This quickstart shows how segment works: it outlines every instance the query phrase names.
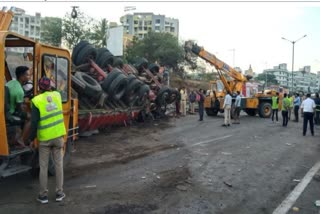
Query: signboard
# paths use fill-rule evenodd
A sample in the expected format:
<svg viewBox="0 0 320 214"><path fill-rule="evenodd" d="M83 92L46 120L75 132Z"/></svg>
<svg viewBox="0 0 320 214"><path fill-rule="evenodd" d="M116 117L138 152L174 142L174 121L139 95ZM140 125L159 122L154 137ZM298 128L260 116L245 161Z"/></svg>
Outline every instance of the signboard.
<svg viewBox="0 0 320 214"><path fill-rule="evenodd" d="M123 26L116 26L118 27L113 27L108 29L107 34L107 49L115 56L123 56Z"/></svg>

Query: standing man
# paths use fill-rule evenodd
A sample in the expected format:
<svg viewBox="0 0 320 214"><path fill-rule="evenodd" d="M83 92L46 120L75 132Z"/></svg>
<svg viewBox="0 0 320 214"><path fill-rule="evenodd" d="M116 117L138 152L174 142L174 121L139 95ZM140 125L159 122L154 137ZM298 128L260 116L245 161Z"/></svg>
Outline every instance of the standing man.
<svg viewBox="0 0 320 214"><path fill-rule="evenodd" d="M288 121L288 112L290 104L290 102L289 98L288 98L286 93L285 92L282 102L282 113L283 123L283 127L287 127Z"/></svg>
<svg viewBox="0 0 320 214"><path fill-rule="evenodd" d="M176 117L179 117L180 113L180 106L181 98L180 89L179 91L176 87L176 89L178 92L178 98L177 96L175 104L176 110Z"/></svg>
<svg viewBox="0 0 320 214"><path fill-rule="evenodd" d="M205 97L203 93L203 91L204 90L200 89L197 95L198 98L196 100L198 101L199 109L199 121L203 121L204 109L204 101Z"/></svg>
<svg viewBox="0 0 320 214"><path fill-rule="evenodd" d="M303 136L307 135L306 134L307 129L307 125L308 121L309 121L311 133L313 137L314 135L314 125L313 123L314 111L316 107L316 105L313 99L309 98L311 97L311 94L309 92L306 96L306 99L302 102L301 107L301 113L303 113L304 120L303 127Z"/></svg>
<svg viewBox="0 0 320 214"><path fill-rule="evenodd" d="M320 102L319 93L314 94L316 95L316 98L314 99L316 107L315 123L316 125L320 125L320 117L319 119L320 111Z"/></svg>
<svg viewBox="0 0 320 214"><path fill-rule="evenodd" d="M295 120L293 121L298 122L299 120L299 110L301 102L301 100L299 94L297 93L295 98L294 101L294 105L293 103L294 107L294 110Z"/></svg>
<svg viewBox="0 0 320 214"><path fill-rule="evenodd" d="M192 91L189 96L190 108L190 113L193 114L195 113L195 107L196 95L194 91Z"/></svg>
<svg viewBox="0 0 320 214"><path fill-rule="evenodd" d="M227 94L224 99L224 106L223 104L224 112L224 124L221 126L230 126L231 118L231 112L232 98L229 92L227 92Z"/></svg>
<svg viewBox="0 0 320 214"><path fill-rule="evenodd" d="M64 144L63 137L66 133L66 130L64 122L61 96L59 92L51 91L50 79L46 77L42 77L39 81L39 88L43 92L32 99L32 113L31 132L29 138L29 142L33 142L36 136L39 142L39 155L40 173L39 177L40 183L40 193L37 199L42 204L48 203L48 191L47 187L48 173L48 164L50 153L52 153L54 159L56 175L56 201L58 202L62 201L65 197L63 190L63 150Z"/></svg>
<svg viewBox="0 0 320 214"><path fill-rule="evenodd" d="M276 115L276 122L278 122L278 112L279 104L278 106L279 100L279 94L277 91L275 96L272 96L272 121L274 124L274 115Z"/></svg>
<svg viewBox="0 0 320 214"><path fill-rule="evenodd" d="M240 91L237 91L237 95L235 101L235 113L234 120L234 124L240 124L240 118L239 120L241 108L241 100Z"/></svg>
<svg viewBox="0 0 320 214"><path fill-rule="evenodd" d="M180 106L182 115L185 116L186 116L186 106L187 96L186 89L183 87L180 92L181 96L181 102Z"/></svg>

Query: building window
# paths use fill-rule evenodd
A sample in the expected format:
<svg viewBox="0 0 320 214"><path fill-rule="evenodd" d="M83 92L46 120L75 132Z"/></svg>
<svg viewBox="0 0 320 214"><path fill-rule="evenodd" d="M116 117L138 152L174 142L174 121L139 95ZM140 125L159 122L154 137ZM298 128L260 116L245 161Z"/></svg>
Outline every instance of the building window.
<svg viewBox="0 0 320 214"><path fill-rule="evenodd" d="M155 30L160 30L160 26L155 26Z"/></svg>
<svg viewBox="0 0 320 214"><path fill-rule="evenodd" d="M156 24L160 24L160 19L156 19L155 22Z"/></svg>
<svg viewBox="0 0 320 214"><path fill-rule="evenodd" d="M144 30L147 31L147 27L144 27Z"/></svg>
<svg viewBox="0 0 320 214"><path fill-rule="evenodd" d="M135 19L134 24L138 24L138 21L136 20Z"/></svg>

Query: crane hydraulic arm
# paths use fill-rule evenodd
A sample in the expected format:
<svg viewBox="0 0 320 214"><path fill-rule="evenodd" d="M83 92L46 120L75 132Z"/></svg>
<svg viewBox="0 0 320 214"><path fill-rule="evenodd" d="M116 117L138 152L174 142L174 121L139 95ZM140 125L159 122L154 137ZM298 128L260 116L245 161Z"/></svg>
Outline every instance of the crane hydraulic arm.
<svg viewBox="0 0 320 214"><path fill-rule="evenodd" d="M217 58L214 54L212 54L196 44L190 41L186 42L185 47L186 51L190 51L198 56L208 62L215 67L218 72L219 76L223 83L226 89L229 93L233 93L236 90L240 90L242 87L243 83L247 82L250 79L241 73L237 71L233 68L221 60ZM224 76L223 76L222 72L223 72L230 77L234 79L234 84L228 84L228 82Z"/></svg>

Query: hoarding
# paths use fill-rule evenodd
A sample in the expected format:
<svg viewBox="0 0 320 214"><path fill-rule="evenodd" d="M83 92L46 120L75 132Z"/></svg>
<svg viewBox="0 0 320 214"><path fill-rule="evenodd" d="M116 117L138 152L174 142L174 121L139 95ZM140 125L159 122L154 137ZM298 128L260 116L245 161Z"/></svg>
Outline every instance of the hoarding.
<svg viewBox="0 0 320 214"><path fill-rule="evenodd" d="M108 29L107 34L107 49L115 56L123 56L123 26L116 26L118 27L113 27Z"/></svg>

